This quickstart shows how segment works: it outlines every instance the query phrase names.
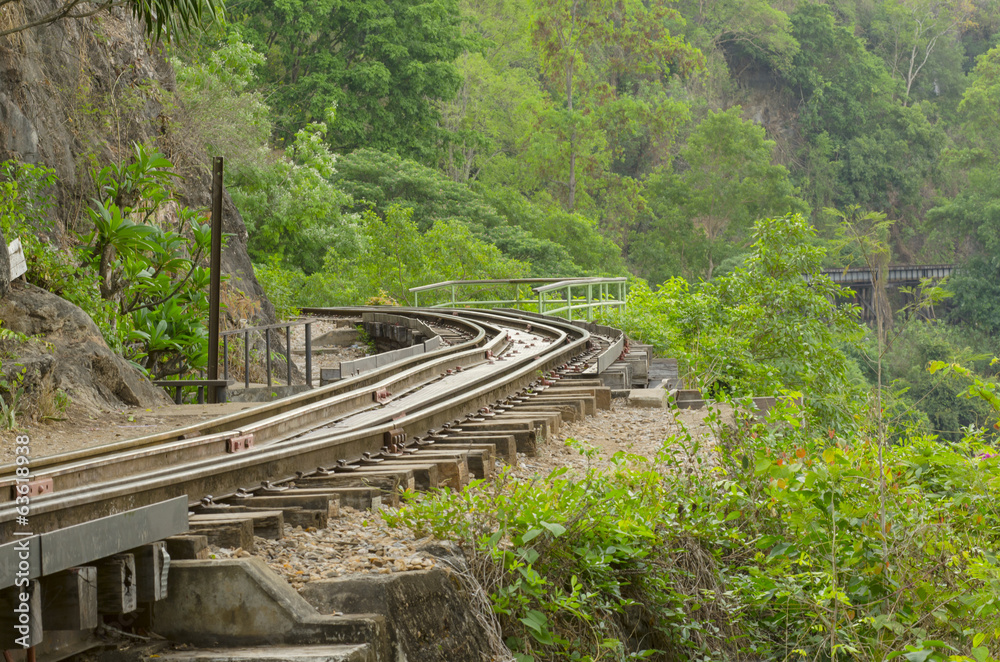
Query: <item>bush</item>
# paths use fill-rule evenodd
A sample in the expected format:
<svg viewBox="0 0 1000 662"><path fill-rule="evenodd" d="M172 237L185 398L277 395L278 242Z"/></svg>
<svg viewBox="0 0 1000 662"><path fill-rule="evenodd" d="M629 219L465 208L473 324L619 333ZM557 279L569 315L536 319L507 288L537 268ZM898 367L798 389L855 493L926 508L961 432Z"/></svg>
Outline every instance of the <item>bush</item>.
<svg viewBox="0 0 1000 662"><path fill-rule="evenodd" d="M942 444L931 437L913 435L881 448L863 425L857 432L803 427L803 411L790 400L777 405L766 425L743 413L725 428L717 411L707 417L717 436L715 467L697 465L698 447L686 433L667 440L655 460L617 454L611 469L576 475L564 468L526 480L504 472L491 482L476 481L460 492L442 491L416 498L387 521L461 544L476 580L488 594L506 640L518 660L769 659L987 661L1000 650L1000 563L993 552L1000 541L1000 485L995 478L1000 457L974 433L955 444Z"/></svg>
<svg viewBox="0 0 1000 662"><path fill-rule="evenodd" d="M835 304L843 291L820 272L825 250L811 245L816 231L800 216L795 214L776 219L760 219L754 226L752 250L742 267L695 288L682 279L670 279L655 292L642 285L632 287L626 311L614 311L606 317L609 324L623 329L634 339L653 344L659 353L668 352L686 364L688 381L736 395L775 395L788 390L805 393L812 414L825 422L848 416L850 398L860 397L855 369L842 347L844 343L857 341L863 333L855 307Z"/></svg>
<svg viewBox="0 0 1000 662"><path fill-rule="evenodd" d="M653 659L699 658L714 649L736 650L742 645L730 635L741 627L740 604L726 588L722 565L744 554L744 542L737 517L743 496L739 485L692 479L685 449L669 446L654 460L617 454L613 468L576 475L562 468L533 480L520 480L505 471L490 482L476 481L459 493L442 491L420 498L386 519L392 524L409 526L419 535L430 535L460 543L470 562L472 573L489 595L493 611L499 616L503 636L518 661L542 660ZM696 449L688 436L682 440L688 452Z"/></svg>

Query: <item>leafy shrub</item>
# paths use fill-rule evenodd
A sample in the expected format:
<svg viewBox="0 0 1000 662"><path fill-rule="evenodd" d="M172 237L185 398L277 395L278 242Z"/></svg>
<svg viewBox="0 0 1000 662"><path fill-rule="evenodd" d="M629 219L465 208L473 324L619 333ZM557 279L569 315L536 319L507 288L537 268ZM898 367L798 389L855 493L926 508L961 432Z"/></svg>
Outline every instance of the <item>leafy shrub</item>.
<svg viewBox="0 0 1000 662"><path fill-rule="evenodd" d="M841 347L863 335L855 307L835 304L843 291L820 272L825 250L812 244L816 231L800 216L795 214L776 219L761 219L754 224L752 251L741 268L695 288L682 279L670 279L654 293L642 285L633 286L626 311L612 311L606 319L640 341L652 343L659 353L668 352L686 364L688 380L709 387L718 382L737 395L773 395L789 390L804 392L813 414L826 420L847 415L847 398L858 396L853 365Z"/></svg>
<svg viewBox="0 0 1000 662"><path fill-rule="evenodd" d="M288 320L300 315L300 310L295 304L299 293L304 286L305 276L299 271L285 268L281 265L280 258L274 254L266 264L254 264L254 274L274 307L277 320Z"/></svg>
<svg viewBox="0 0 1000 662"><path fill-rule="evenodd" d="M97 272L79 261L79 257L71 252L58 248L49 241L56 232L49 215L54 203L50 189L56 180L55 171L42 166L12 161L0 164L0 224L8 241L20 237L28 266L25 277L28 282L59 295L83 309L94 321L108 345L116 351L123 352L132 328L128 320L119 319L115 304L101 298Z"/></svg>
<svg viewBox="0 0 1000 662"><path fill-rule="evenodd" d="M746 425L728 436L726 465L733 479L754 486L757 506L771 520L764 535L753 543L759 551L748 570L758 626L769 635L775 657L876 660L905 656L909 660L986 660L999 646L993 635L1000 622L996 589L1000 584L1000 566L994 553L999 520L993 453L974 434L955 444L944 444L930 436L910 436L895 444L880 446L869 429L854 433L802 428L799 411L778 408L775 417L782 425Z"/></svg>
<svg viewBox="0 0 1000 662"><path fill-rule="evenodd" d="M738 649L740 643L726 641L742 621L738 602L727 590L721 568L728 558L743 556L743 544L737 521L741 491L738 485L692 480L690 459L698 449L689 436L677 447L668 447L654 460L618 454L610 470L591 469L579 476L561 468L534 480L520 480L504 471L491 482L476 481L460 493L438 492L411 503L387 520L418 532L458 542L465 551L474 574L487 592L505 638L518 660L671 659L675 656L701 657L714 648Z"/></svg>
<svg viewBox="0 0 1000 662"><path fill-rule="evenodd" d="M502 473L492 482L476 481L460 492L443 491L419 497L388 518L392 523L461 544L475 577L488 594L505 638L518 660L730 659L955 660L992 661L1000 648L1000 563L995 554L1000 528L996 472L1000 457L974 433L956 444L943 444L928 436L913 436L880 448L868 426L843 431L802 426L803 412L792 400L780 401L765 424L743 414L731 426L722 426L719 411L708 416L718 435L714 466L698 465L699 448L686 433L667 440L655 460L617 454L611 469L576 475L564 468L529 480Z"/></svg>

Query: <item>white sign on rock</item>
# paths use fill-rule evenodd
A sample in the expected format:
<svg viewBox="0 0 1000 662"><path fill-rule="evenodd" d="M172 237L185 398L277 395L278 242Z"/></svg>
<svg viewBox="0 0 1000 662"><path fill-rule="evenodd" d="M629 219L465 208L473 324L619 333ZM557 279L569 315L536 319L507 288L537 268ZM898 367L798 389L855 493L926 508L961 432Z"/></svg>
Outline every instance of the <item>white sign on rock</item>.
<svg viewBox="0 0 1000 662"><path fill-rule="evenodd" d="M19 237L9 244L8 248L10 267L10 280L12 281L27 272L27 266L26 259Z"/></svg>

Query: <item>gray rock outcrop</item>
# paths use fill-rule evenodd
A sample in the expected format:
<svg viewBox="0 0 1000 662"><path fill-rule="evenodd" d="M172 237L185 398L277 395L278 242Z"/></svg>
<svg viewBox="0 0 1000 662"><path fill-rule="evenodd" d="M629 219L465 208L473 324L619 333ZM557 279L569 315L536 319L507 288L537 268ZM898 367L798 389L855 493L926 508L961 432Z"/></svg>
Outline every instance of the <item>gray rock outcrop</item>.
<svg viewBox="0 0 1000 662"><path fill-rule="evenodd" d="M3 373L25 370L24 387L29 395L39 393L44 389L60 389L70 397L73 404L91 411L120 408L124 406L149 406L170 403L165 392L148 381L124 359L109 349L93 320L81 309L68 301L37 287L15 282L6 296L0 300L0 316L6 329L31 336L31 340L18 347L16 360L3 360Z"/></svg>
<svg viewBox="0 0 1000 662"><path fill-rule="evenodd" d="M211 175L210 160L197 139L185 125L182 105L175 95L175 75L160 46L150 46L139 25L126 8L117 7L87 19L65 19L0 38L0 161L16 160L48 166L57 172L56 206L44 230L54 244L68 246L73 231L87 231L85 203L93 194L89 171L95 163L100 165L129 159L133 143L153 142L175 165L175 170L184 177L177 182L180 202L192 207L210 208ZM255 278L246 247L248 236L245 224L227 192L223 204L223 231L231 235L223 254L222 270L230 276L229 285L241 291L257 308L254 324L275 322L273 307ZM49 13L64 0L23 0L17 4L28 18Z"/></svg>

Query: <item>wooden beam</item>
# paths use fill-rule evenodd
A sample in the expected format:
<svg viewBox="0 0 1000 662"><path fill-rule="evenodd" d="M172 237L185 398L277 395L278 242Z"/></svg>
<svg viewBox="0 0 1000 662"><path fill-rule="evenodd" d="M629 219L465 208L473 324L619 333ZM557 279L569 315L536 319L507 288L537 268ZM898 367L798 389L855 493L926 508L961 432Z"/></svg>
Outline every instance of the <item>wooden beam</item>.
<svg viewBox="0 0 1000 662"><path fill-rule="evenodd" d="M133 555L127 553L113 556L96 563L97 569L98 609L100 614L122 614L134 612L138 605L137 597L135 560Z"/></svg>
<svg viewBox="0 0 1000 662"><path fill-rule="evenodd" d="M137 601L141 603L147 603L161 600L167 598L167 579L169 571L170 557L167 551L166 543L160 541L141 546L129 551L134 555L136 568Z"/></svg>
<svg viewBox="0 0 1000 662"><path fill-rule="evenodd" d="M97 568L93 566L75 567L48 577L44 577L41 581L44 595L45 625L49 630L87 630L97 627L99 623L97 587Z"/></svg>

